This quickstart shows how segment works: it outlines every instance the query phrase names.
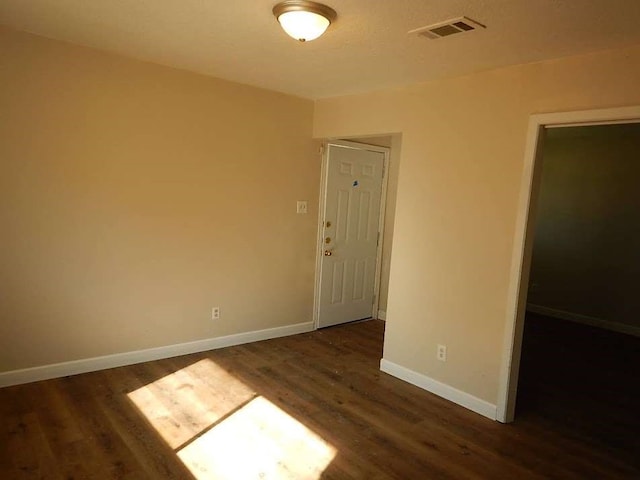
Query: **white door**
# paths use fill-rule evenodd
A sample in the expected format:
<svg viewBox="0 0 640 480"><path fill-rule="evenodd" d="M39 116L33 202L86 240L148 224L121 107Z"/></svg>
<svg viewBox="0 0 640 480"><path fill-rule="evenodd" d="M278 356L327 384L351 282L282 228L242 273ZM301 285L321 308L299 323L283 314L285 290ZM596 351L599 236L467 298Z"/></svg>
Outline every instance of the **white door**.
<svg viewBox="0 0 640 480"><path fill-rule="evenodd" d="M373 312L376 276L382 191L385 156L383 152L343 145L329 144L327 153L325 206L323 215L320 272L318 326L323 327L371 317Z"/></svg>

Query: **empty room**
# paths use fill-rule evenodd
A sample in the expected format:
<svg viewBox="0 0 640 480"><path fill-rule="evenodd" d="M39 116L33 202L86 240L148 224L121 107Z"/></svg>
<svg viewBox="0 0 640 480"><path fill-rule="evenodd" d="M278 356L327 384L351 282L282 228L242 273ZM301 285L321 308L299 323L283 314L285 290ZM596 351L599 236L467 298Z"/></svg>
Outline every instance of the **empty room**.
<svg viewBox="0 0 640 480"><path fill-rule="evenodd" d="M10 479L187 479L640 478L636 373L640 355L635 288L638 197L633 188L638 149L625 146L624 168L614 167L611 149L586 141L570 165L547 158L584 133L617 130L616 145L637 134L640 115L640 3L623 0L558 1L398 0L265 1L0 0L0 477ZM576 261L574 254L592 240L601 245ZM605 298L577 288L590 281ZM615 206L597 198L592 181ZM570 282L558 275L572 265ZM627 255L611 241L623 238ZM578 343L579 358L564 346Z"/></svg>

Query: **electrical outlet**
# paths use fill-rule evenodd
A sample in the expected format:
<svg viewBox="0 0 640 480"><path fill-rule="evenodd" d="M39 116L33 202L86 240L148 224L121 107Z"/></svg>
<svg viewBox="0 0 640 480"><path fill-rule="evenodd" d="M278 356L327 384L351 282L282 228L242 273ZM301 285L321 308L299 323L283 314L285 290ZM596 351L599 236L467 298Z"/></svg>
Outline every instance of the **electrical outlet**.
<svg viewBox="0 0 640 480"><path fill-rule="evenodd" d="M218 320L220 317L220 308L218 307L213 307L212 310L212 314L211 316L212 320Z"/></svg>
<svg viewBox="0 0 640 480"><path fill-rule="evenodd" d="M437 347L437 359L440 361L445 362L446 360L447 350L447 346L438 344Z"/></svg>

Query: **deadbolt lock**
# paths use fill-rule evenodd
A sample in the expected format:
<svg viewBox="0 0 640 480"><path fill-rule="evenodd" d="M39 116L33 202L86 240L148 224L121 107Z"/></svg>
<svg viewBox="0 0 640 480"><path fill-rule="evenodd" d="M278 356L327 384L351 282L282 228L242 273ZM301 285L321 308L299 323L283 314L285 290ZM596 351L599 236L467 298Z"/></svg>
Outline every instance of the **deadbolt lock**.
<svg viewBox="0 0 640 480"><path fill-rule="evenodd" d="M329 221L327 221L326 224L326 228L327 228L331 227L332 223Z"/></svg>
<svg viewBox="0 0 640 480"><path fill-rule="evenodd" d="M331 243L331 239L330 237L326 237L325 239L325 243L327 244Z"/></svg>

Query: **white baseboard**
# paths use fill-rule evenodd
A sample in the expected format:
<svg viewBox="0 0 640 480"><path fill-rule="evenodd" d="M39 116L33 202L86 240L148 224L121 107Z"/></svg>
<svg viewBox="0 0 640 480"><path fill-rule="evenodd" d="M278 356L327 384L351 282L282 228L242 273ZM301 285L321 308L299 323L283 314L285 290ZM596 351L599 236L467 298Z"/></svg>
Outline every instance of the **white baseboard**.
<svg viewBox="0 0 640 480"><path fill-rule="evenodd" d="M381 320L386 321L386 311L382 310L378 310L378 314L377 319Z"/></svg>
<svg viewBox="0 0 640 480"><path fill-rule="evenodd" d="M543 306L535 304L528 303L526 307L528 311L542 315L583 324L616 332L640 337L640 327L605 320L598 318L566 311Z"/></svg>
<svg viewBox="0 0 640 480"><path fill-rule="evenodd" d="M497 420L497 406L448 385L384 359L382 359L380 365L381 372L382 371L437 395L492 420Z"/></svg>
<svg viewBox="0 0 640 480"><path fill-rule="evenodd" d="M10 386L112 368L211 350L237 345L309 332L315 329L313 322L296 324L243 333L148 349L121 353L72 361L4 372L0 373L0 388Z"/></svg>

